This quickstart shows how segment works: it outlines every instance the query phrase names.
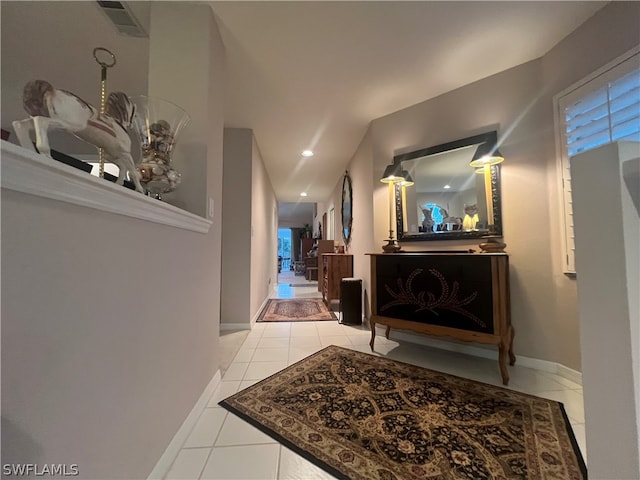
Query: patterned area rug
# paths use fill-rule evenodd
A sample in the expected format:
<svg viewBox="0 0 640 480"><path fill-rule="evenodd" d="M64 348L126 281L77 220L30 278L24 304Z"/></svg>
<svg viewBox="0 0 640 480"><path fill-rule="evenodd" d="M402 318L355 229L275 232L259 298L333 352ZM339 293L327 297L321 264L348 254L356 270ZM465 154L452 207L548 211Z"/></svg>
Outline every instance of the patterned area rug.
<svg viewBox="0 0 640 480"><path fill-rule="evenodd" d="M338 478L370 480L465 479L586 479L586 469L562 404L557 402L335 346L331 346L222 401L221 405Z"/></svg>
<svg viewBox="0 0 640 480"><path fill-rule="evenodd" d="M338 318L325 305L322 299L270 299L257 320L259 322L305 321L335 320Z"/></svg>

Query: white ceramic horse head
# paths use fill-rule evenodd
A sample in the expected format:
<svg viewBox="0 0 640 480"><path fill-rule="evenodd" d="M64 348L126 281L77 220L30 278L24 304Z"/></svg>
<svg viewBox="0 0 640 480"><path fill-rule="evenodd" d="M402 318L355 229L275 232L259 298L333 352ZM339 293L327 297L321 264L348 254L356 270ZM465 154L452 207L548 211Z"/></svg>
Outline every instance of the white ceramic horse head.
<svg viewBox="0 0 640 480"><path fill-rule="evenodd" d="M108 97L104 114L100 114L97 109L74 94L63 90L54 89L50 83L42 80L34 80L25 85L23 97L24 108L31 117L27 119L13 122L13 126L22 147L33 149L33 145L30 136L30 130L35 130L37 151L50 157L50 149L47 131L52 128L69 131L79 138L104 150L106 158L119 166L119 174L116 183L122 185L127 173L139 192L144 193L144 189L140 183L137 171L131 155L131 140L126 130L131 126L135 113L135 107L124 92L112 92Z"/></svg>

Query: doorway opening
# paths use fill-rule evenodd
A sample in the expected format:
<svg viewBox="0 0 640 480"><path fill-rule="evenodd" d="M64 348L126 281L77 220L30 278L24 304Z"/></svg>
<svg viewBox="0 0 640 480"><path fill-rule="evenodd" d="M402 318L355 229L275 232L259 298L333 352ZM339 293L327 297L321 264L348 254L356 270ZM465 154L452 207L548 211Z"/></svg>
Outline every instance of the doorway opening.
<svg viewBox="0 0 640 480"><path fill-rule="evenodd" d="M290 271L292 266L292 232L290 228L278 228L278 274Z"/></svg>

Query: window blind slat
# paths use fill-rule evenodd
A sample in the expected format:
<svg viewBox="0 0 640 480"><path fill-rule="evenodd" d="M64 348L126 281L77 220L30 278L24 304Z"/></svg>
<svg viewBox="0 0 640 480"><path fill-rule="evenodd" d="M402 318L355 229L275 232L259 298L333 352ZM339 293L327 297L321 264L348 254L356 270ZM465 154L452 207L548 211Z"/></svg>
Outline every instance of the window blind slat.
<svg viewBox="0 0 640 480"><path fill-rule="evenodd" d="M612 140L615 141L617 140L639 132L638 125L638 118L633 118L625 122L620 124L613 127L612 132Z"/></svg>
<svg viewBox="0 0 640 480"><path fill-rule="evenodd" d="M604 104L576 116L570 120L566 122L567 129L567 133L571 133L574 130L583 126L587 125L591 122L597 120L608 117L609 112L609 108L607 104Z"/></svg>
<svg viewBox="0 0 640 480"><path fill-rule="evenodd" d="M568 135L566 139L568 144L571 145L581 140L600 133L609 130L609 119L607 116L596 121L593 121L586 125L575 129Z"/></svg>
<svg viewBox="0 0 640 480"><path fill-rule="evenodd" d="M608 129L595 134L590 136L574 143L574 144L568 146L569 156L574 156L575 154L583 152L597 147L606 144L610 142L610 133Z"/></svg>
<svg viewBox="0 0 640 480"><path fill-rule="evenodd" d="M610 91L610 97L613 101L621 95L623 95L630 90L640 87L640 70L635 70L612 82L611 82L609 87Z"/></svg>
<svg viewBox="0 0 640 480"><path fill-rule="evenodd" d="M592 109L599 105L605 104L608 100L607 93L607 86L604 86L594 91L570 105L566 106L565 113L569 119L581 113Z"/></svg>
<svg viewBox="0 0 640 480"><path fill-rule="evenodd" d="M631 119L636 118L640 116L640 104L633 104L621 110L619 110L611 115L611 123L614 127Z"/></svg>
<svg viewBox="0 0 640 480"><path fill-rule="evenodd" d="M627 107L635 105L637 109L640 108L640 87L636 87L626 92L610 102L610 108L611 112L616 112Z"/></svg>
<svg viewBox="0 0 640 480"><path fill-rule="evenodd" d="M636 131L632 133L623 137L617 138L614 140L619 141L635 141L640 142L640 131Z"/></svg>

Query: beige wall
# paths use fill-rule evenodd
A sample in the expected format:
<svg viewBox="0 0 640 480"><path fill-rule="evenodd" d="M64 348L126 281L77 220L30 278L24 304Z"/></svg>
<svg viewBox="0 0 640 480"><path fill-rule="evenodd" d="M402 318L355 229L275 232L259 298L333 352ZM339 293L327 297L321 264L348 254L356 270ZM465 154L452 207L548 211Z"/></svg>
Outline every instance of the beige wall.
<svg viewBox="0 0 640 480"><path fill-rule="evenodd" d="M557 306L557 318L563 320L557 324L556 335L562 338L572 338L579 333L579 322L576 305L577 299L576 280L563 274L563 264L561 244L561 201L556 161L555 136L553 118L553 96L559 93L640 43L638 20L640 16L640 2L612 2L552 49L542 59L542 90L546 110L545 114L546 122L540 126L547 164L547 177L549 201L551 233L550 238L553 282ZM593 354L600 355L600 351Z"/></svg>
<svg viewBox="0 0 640 480"><path fill-rule="evenodd" d="M205 91L193 90L200 104L192 103L192 115L206 119L206 138L195 136L194 140L205 145L207 195L212 197L217 205L213 225L206 235L1 189L2 193L2 462L78 464L81 478L146 478L218 369L220 259L222 143L223 117L219 108L224 92L224 52L216 25L208 7L194 6L178 14L195 15L201 20L189 26L193 40L209 45L207 56L201 60L209 77Z"/></svg>
<svg viewBox="0 0 640 480"><path fill-rule="evenodd" d="M277 263L278 209L277 203L271 182L264 165L255 137L252 136L252 153L251 242L251 277L250 319L257 315L261 306L269 294L269 290L277 283Z"/></svg>
<svg viewBox="0 0 640 480"><path fill-rule="evenodd" d="M347 253L354 255L354 277L363 279L363 312L367 318L369 313L370 283L369 258L366 254L378 251L377 242L373 235L373 225L374 221L372 195L373 190L372 175L372 165L371 134L367 132L347 167L352 180L353 198L353 216L351 241L347 247ZM336 217L335 224L336 238L339 243L343 244L341 215L342 189L343 176L340 177L332 193L330 204L336 204Z"/></svg>
<svg viewBox="0 0 640 480"><path fill-rule="evenodd" d="M95 106L100 106L100 69L92 55L93 47L100 46L107 48L116 54L117 64L108 70L107 91L124 91L129 95L147 94L149 47L149 38L136 38L120 35L94 2L69 2L53 1L47 2L1 1L0 5L1 15L0 42L2 67L0 71L2 79L0 91L2 110L1 125L3 129L12 132L12 121L28 117L22 105L22 92L25 84L32 79L44 79L57 88L70 91ZM96 148L64 132L49 131L52 148L70 154L97 154ZM72 63L65 45L81 46L82 55L74 54ZM29 46L27 55L15 55L15 51L24 51L25 42ZM10 140L17 142L13 133ZM135 159L139 152L133 152Z"/></svg>
<svg viewBox="0 0 640 480"><path fill-rule="evenodd" d="M191 122L177 138L177 142L172 155L172 163L182 176L180 187L173 192L163 195L163 200L200 216L206 216L207 200L207 180L206 143L208 128L207 120L209 113L202 100L207 98L209 87L209 53L210 47L209 34L197 40L191 32L207 32L207 24L211 21L207 5L201 5L197 8L192 4L177 2L158 2L151 5L148 96L159 97L177 104L189 114ZM185 84L185 79L188 79L188 88L175 88ZM189 51L190 55L184 55L184 51Z"/></svg>
<svg viewBox="0 0 640 480"><path fill-rule="evenodd" d="M279 216L279 228L302 228L305 224L314 225L314 227L317 231L317 226L318 220L314 221L313 214L307 214L299 212L288 216Z"/></svg>
<svg viewBox="0 0 640 480"><path fill-rule="evenodd" d="M256 141L251 129L225 128L224 133L223 239L222 278L222 312L221 321L224 328L250 328L251 319L255 316L269 294L269 290L277 281L277 202Z"/></svg>
<svg viewBox="0 0 640 480"><path fill-rule="evenodd" d="M222 260L221 324L249 325L250 315L250 306L247 300L247 288L250 284L251 272L252 240L251 234L252 224L252 131L247 129L224 128L224 173L223 192L222 249L224 253Z"/></svg>
<svg viewBox="0 0 640 480"><path fill-rule="evenodd" d="M381 251L382 240L388 236L388 190L379 180L385 167L396 154L496 129L502 142L501 149L506 159L502 169L503 229L511 262L511 288L513 321L516 331L515 346L516 354L556 362L579 371L581 365L575 281L562 273L560 258L560 224L558 209L555 147L551 96L631 48L638 40L637 21L640 3L615 2L603 9L544 57L509 70L373 121L369 131L369 139L361 145L354 158L366 157L371 149L372 176L354 176L354 182L369 181L373 188L367 198L373 198L372 238L376 251ZM404 250L477 248L478 242L447 241L403 243Z"/></svg>
<svg viewBox="0 0 640 480"><path fill-rule="evenodd" d="M576 335L574 355L562 357L559 353L566 340L547 335L556 325L554 305L549 299L554 297L551 273L548 233L549 222L547 200L546 163L540 143L539 125L544 124L543 107L539 99L540 73L540 60L530 62L401 111L374 121L372 126L375 181L380 177L385 166L392 161L394 154L420 147L439 144L497 128L502 143L501 150L507 159L502 168L503 221L505 238L511 258L511 288L513 321L516 331L516 352L526 356L560 362L576 368L579 364L578 340ZM384 239L388 234L388 201L387 186L378 181L374 186L376 219L375 239ZM479 242L433 241L402 243L405 250L456 248L476 248Z"/></svg>

